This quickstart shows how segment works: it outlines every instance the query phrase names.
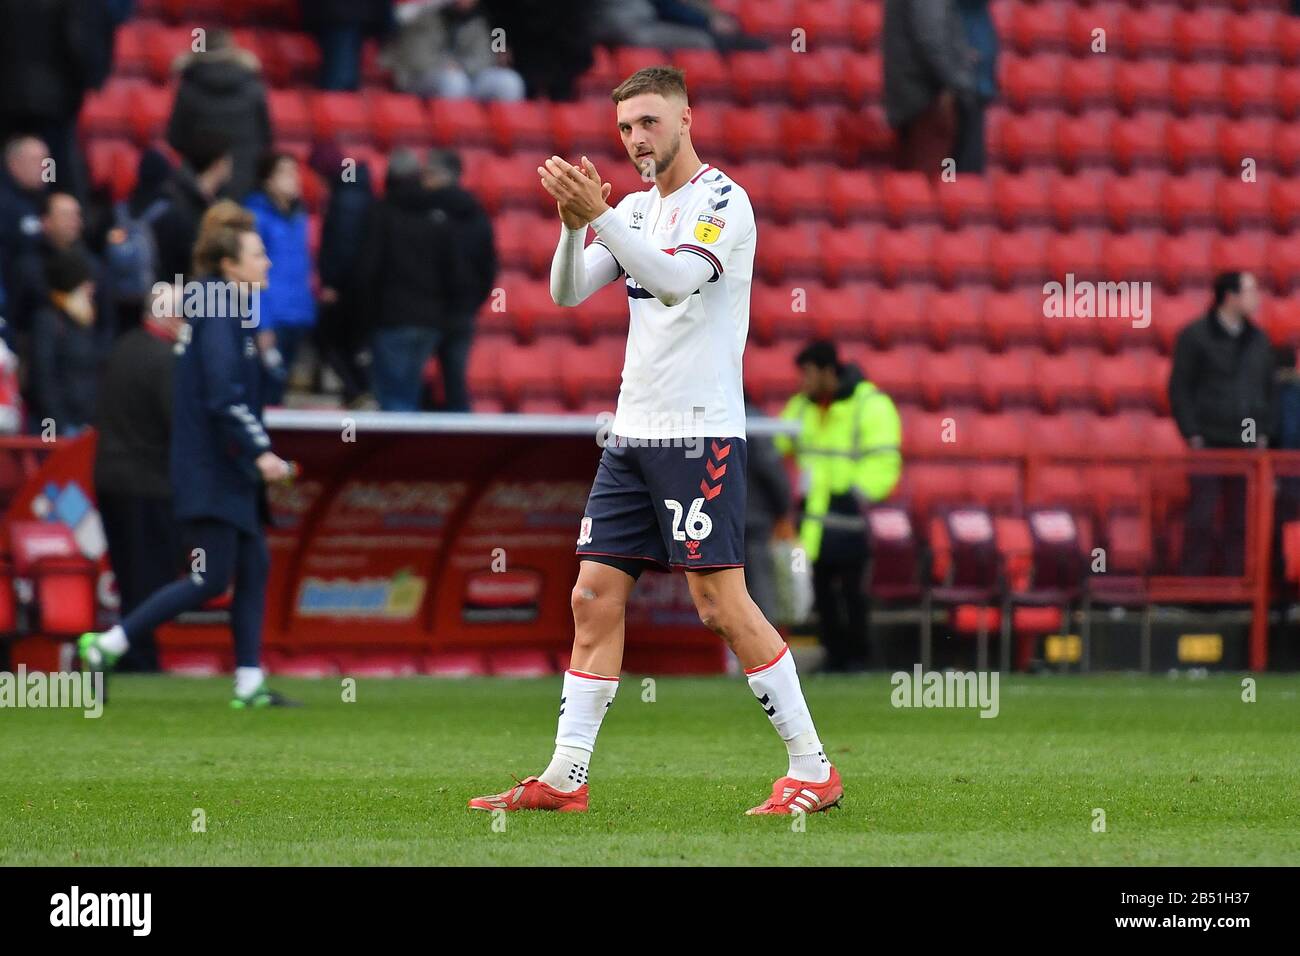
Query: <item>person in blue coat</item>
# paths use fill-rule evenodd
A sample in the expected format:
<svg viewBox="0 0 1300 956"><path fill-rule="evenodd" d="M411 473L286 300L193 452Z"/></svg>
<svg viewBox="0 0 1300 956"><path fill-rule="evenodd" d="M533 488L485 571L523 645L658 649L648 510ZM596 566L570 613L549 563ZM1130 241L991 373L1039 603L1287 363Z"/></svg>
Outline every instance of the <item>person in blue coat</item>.
<svg viewBox="0 0 1300 956"><path fill-rule="evenodd" d="M318 316L313 292L308 216L301 198L301 174L297 159L289 153L272 152L263 158L258 167L259 190L248 196L244 205L255 216L255 227L264 244L267 256L276 263L275 280L261 295L261 327L258 331L258 338L272 373L265 404L278 405L282 403L288 376L303 341L312 334Z"/></svg>
<svg viewBox="0 0 1300 956"><path fill-rule="evenodd" d="M290 479L294 468L274 453L261 421L263 370L255 336L260 296L271 264L250 213L230 200L217 202L204 215L193 256L195 281L184 286L183 314L188 323L178 340L174 374L170 469L176 515L189 550L189 575L158 590L108 632L84 634L78 643L83 666L90 670L109 670L129 645L132 635L143 633L224 593L234 585L230 616L236 656L234 708L291 704L266 686L259 660L269 558L263 526L265 484Z"/></svg>

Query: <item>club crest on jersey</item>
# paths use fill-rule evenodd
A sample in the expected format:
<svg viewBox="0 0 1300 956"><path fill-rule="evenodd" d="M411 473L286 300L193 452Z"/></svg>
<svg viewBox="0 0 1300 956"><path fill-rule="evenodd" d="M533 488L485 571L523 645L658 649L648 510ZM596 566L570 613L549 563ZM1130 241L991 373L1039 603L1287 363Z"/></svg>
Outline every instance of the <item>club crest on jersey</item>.
<svg viewBox="0 0 1300 956"><path fill-rule="evenodd" d="M580 526L580 533L576 543L580 546L592 543L591 531L592 529L592 518L588 516L584 516L581 521Z"/></svg>
<svg viewBox="0 0 1300 956"><path fill-rule="evenodd" d="M706 244L710 244L716 241L725 225L725 219L705 214L699 216L694 232L695 238Z"/></svg>
<svg viewBox="0 0 1300 956"><path fill-rule="evenodd" d="M667 230L674 227L678 219L680 211L680 207L676 207L671 213L665 224L664 229Z"/></svg>

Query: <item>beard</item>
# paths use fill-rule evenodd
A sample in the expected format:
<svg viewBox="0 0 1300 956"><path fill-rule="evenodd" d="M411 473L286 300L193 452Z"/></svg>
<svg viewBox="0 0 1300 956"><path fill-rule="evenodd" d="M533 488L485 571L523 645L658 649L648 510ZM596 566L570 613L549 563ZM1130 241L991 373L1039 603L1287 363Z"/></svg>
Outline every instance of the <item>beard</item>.
<svg viewBox="0 0 1300 956"><path fill-rule="evenodd" d="M633 157L633 164L646 181L653 180L661 170L670 167L675 160L680 149L681 136L679 132L665 151L662 160L653 155L638 160Z"/></svg>

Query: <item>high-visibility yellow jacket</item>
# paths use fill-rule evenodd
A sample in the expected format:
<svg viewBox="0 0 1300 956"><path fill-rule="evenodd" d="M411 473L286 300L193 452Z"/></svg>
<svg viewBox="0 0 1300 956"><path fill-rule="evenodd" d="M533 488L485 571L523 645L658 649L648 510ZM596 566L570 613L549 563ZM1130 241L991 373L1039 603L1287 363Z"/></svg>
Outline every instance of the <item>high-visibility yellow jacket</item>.
<svg viewBox="0 0 1300 956"><path fill-rule="evenodd" d="M901 473L901 421L892 399L868 381L858 381L824 406L800 392L790 399L779 418L799 424L799 432L796 436L780 435L774 439L781 453L795 455L800 470L804 507L799 532L808 560L817 560L826 527L865 532L865 526L854 501L855 494L874 502L884 500L895 489Z"/></svg>

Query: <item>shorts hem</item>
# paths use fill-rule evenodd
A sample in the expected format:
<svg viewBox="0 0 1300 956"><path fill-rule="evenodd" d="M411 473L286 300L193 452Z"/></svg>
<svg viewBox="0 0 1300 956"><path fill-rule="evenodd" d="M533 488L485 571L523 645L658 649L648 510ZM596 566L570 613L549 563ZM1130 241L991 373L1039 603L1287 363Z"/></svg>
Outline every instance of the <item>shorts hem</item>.
<svg viewBox="0 0 1300 956"><path fill-rule="evenodd" d="M597 558L608 557L631 561L640 561L666 569L671 568L670 564L648 556L640 555L605 552L575 551L575 555L580 558L585 557Z"/></svg>

